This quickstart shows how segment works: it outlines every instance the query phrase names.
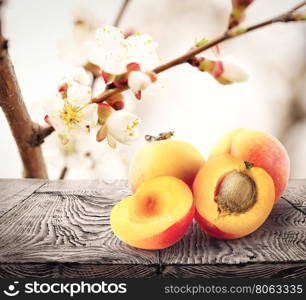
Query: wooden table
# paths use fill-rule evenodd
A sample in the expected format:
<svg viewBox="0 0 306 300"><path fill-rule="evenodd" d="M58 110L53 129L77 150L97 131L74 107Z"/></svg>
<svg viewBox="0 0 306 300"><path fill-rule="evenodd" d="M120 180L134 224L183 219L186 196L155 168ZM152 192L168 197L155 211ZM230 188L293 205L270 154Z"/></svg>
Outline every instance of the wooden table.
<svg viewBox="0 0 306 300"><path fill-rule="evenodd" d="M112 233L109 223L110 210L117 201L130 193L125 181L117 181L108 184L100 181L56 181L34 180L11 180L1 179L0 184L0 277L66 277L73 278L102 277L106 278L165 277L306 277L306 226L305 222L306 206L306 180L292 180L284 196L275 206L269 218L263 226L253 234L241 239L229 241L218 240L203 233L194 224L185 238L175 245L162 251L147 251L135 249L119 241Z"/></svg>

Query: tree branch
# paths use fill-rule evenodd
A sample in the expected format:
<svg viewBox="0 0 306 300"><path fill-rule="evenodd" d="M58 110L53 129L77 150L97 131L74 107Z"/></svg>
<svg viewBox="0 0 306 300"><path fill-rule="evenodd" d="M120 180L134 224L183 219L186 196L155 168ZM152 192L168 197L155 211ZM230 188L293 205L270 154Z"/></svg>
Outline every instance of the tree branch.
<svg viewBox="0 0 306 300"><path fill-rule="evenodd" d="M235 32L236 28L226 31L223 35L200 47L193 48L183 55L166 63L155 68L152 72L160 73L173 67L187 62L191 58L204 51L213 47L218 44L230 39L255 30L275 23L285 22L298 21L294 18L293 13L300 8L306 5L306 1L304 1L299 4L287 12L278 16L252 26L245 28L242 30ZM122 92L129 89L127 85L120 88L109 89L105 91L91 100L92 103L100 103L108 99L109 97Z"/></svg>
<svg viewBox="0 0 306 300"><path fill-rule="evenodd" d="M0 32L0 105L6 117L15 140L23 163L24 171L24 177L29 178L47 178L47 173L42 153L41 148L37 146L33 147L30 143L31 138L33 134L37 129L38 125L32 122L30 116L24 103L11 60L8 51L8 42L3 36L1 31ZM1 19L0 20L0 30L1 30ZM0 1L0 9L2 3Z"/></svg>
<svg viewBox="0 0 306 300"><path fill-rule="evenodd" d="M118 27L124 14L129 3L129 0L123 0L122 6L121 7L116 17L114 23L113 21L113 26Z"/></svg>
<svg viewBox="0 0 306 300"><path fill-rule="evenodd" d="M66 176L68 171L68 167L66 166L65 165L61 171L59 178L59 180L61 180L65 179Z"/></svg>
<svg viewBox="0 0 306 300"><path fill-rule="evenodd" d="M29 143L32 147L38 146L44 143L45 138L55 131L54 127L50 126L46 126L44 127L40 126L39 125L37 129L33 131L33 133L30 138Z"/></svg>

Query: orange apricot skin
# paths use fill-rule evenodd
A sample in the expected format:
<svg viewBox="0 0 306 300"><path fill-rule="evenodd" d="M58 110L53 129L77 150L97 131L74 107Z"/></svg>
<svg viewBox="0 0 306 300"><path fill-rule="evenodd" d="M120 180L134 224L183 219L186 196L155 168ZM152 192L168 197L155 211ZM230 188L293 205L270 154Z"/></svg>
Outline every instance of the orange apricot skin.
<svg viewBox="0 0 306 300"><path fill-rule="evenodd" d="M251 162L256 167L262 168L272 177L275 188L275 202L279 199L285 190L288 183L290 168L290 161L286 150L282 144L274 137L270 134L259 131L241 128L231 131L224 136L216 143L211 152L210 157L213 156L228 153L240 158L245 161Z"/></svg>
<svg viewBox="0 0 306 300"><path fill-rule="evenodd" d="M210 235L219 239L223 239L225 240L232 239L236 239L237 237L235 235L225 232L222 231L212 223L207 220L203 217L196 211L195 212L195 219L197 223L202 230Z"/></svg>
<svg viewBox="0 0 306 300"><path fill-rule="evenodd" d="M191 224L194 217L195 209L194 202L186 215L168 228L162 232L146 239L141 240L137 241L137 246L135 243L135 247L148 250L152 250L163 249L171 246L180 240L181 240L188 230Z"/></svg>
<svg viewBox="0 0 306 300"><path fill-rule="evenodd" d="M190 144L184 141L174 140L165 140L161 141L157 141L146 144L139 149L132 160L129 172L129 181L132 192L135 192L142 183L153 178L161 176L172 176L182 180L191 188L195 177L198 171L204 165L204 159L198 150L196 149Z"/></svg>

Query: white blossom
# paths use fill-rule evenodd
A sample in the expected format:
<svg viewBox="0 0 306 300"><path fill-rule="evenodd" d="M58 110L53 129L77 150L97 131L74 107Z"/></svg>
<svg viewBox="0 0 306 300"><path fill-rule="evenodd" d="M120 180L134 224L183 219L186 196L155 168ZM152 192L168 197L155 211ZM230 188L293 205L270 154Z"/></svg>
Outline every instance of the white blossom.
<svg viewBox="0 0 306 300"><path fill-rule="evenodd" d="M136 62L140 65L142 70L150 70L157 66L160 62L160 59L157 54L156 50L158 46L157 42L153 41L153 39L147 34L136 33L126 38L128 58L128 63L132 62Z"/></svg>
<svg viewBox="0 0 306 300"><path fill-rule="evenodd" d="M143 72L139 71L133 71L129 74L128 81L128 86L135 92L143 90L147 88L152 83L151 79L148 75Z"/></svg>
<svg viewBox="0 0 306 300"><path fill-rule="evenodd" d="M68 73L66 75L61 82L70 84L69 83L74 84L72 83L77 83L84 86L89 86L91 83L91 78L84 68L82 67L76 67L73 69Z"/></svg>
<svg viewBox="0 0 306 300"><path fill-rule="evenodd" d="M140 119L135 115L129 112L121 110L122 111L115 111L110 115L106 121L107 135L110 140L114 139L114 140L124 144L129 144L137 138L139 133L138 128L140 123Z"/></svg>
<svg viewBox="0 0 306 300"><path fill-rule="evenodd" d="M91 88L88 86L81 85L77 83L69 83L68 85L67 94L67 98L68 102L74 106L81 107L89 102L91 98Z"/></svg>
<svg viewBox="0 0 306 300"><path fill-rule="evenodd" d="M69 78L68 82L63 82L67 85L65 91L61 93L58 93L48 101L48 105L47 109L48 115L48 120L55 129L64 144L68 143L71 137L83 133L88 133L93 126L97 123L97 104L89 104L91 97L91 88L87 85L88 81L80 69L67 75L65 78Z"/></svg>
<svg viewBox="0 0 306 300"><path fill-rule="evenodd" d="M157 45L148 34L144 34L136 33L126 38L125 38L123 34L118 28L111 26L105 26L97 30L96 35L96 40L97 46L92 48L88 59L102 68L101 69L108 73L115 74L120 74L126 72L126 65L132 62L137 62L143 70L149 70L158 64L159 60L156 51Z"/></svg>

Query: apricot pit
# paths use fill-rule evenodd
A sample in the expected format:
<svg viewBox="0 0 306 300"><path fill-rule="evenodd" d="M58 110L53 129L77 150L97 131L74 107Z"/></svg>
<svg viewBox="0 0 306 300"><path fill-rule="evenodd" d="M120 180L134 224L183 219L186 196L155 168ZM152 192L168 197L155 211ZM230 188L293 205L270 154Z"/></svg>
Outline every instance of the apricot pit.
<svg viewBox="0 0 306 300"><path fill-rule="evenodd" d="M221 184L219 192L217 196L216 195L216 200L221 211L222 210L228 211L231 213L240 213L244 212L248 210L255 204L256 200L256 186L254 182L250 177L245 174L241 172L234 171L227 175L226 175Z"/></svg>

